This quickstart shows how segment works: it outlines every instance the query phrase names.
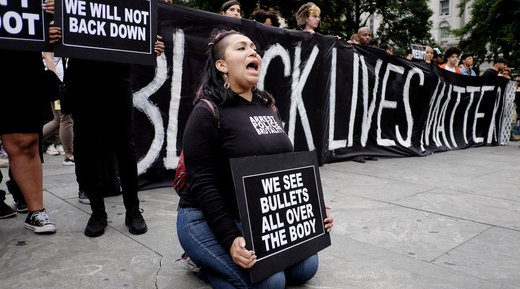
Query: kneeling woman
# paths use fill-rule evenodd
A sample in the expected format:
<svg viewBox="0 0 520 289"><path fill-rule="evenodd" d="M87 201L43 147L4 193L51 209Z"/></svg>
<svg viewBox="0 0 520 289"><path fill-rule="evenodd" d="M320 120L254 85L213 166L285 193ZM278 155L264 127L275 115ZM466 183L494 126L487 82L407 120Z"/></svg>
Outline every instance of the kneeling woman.
<svg viewBox="0 0 520 289"><path fill-rule="evenodd" d="M278 115L271 107L274 99L268 93L255 89L259 76L262 61L253 42L247 37L235 31L222 31L211 38L208 65L197 100L204 98L216 103L216 112L205 100L197 102L188 120L183 139L184 158L188 177L185 188L181 195L177 220L178 238L183 248L191 259L202 268L199 276L210 282L214 288L285 288L286 284L299 284L310 280L318 270L318 256L314 255L256 284L251 283L247 269L255 265L256 261L255 252L246 249L240 226L238 207L229 162L229 158L257 155L265 155L292 152L293 147L286 133L281 130L273 129L273 134L259 134L250 119L257 116L267 116L276 118L277 126L283 127ZM325 220L327 231L331 231L333 219L328 216Z"/></svg>

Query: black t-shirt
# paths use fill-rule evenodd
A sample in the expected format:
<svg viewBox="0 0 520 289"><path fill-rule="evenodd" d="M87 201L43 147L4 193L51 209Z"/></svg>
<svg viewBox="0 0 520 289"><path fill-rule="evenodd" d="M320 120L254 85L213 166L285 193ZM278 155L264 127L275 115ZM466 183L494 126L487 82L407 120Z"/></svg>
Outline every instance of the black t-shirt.
<svg viewBox="0 0 520 289"><path fill-rule="evenodd" d="M495 70L491 68L489 68L483 73L482 78L486 81L488 81L496 79L498 76L498 71Z"/></svg>
<svg viewBox="0 0 520 289"><path fill-rule="evenodd" d="M218 105L221 125L219 130L214 114L206 102L200 101L193 110L186 125L183 142L184 158L188 176L185 190L181 193L180 207L195 207L201 209L207 222L215 235L224 248L229 249L234 239L241 235L234 222L239 216L235 193L229 161L230 158L258 155L267 155L293 151L293 146L283 128L277 113L273 109L266 105L263 99L255 95L250 103L239 96L236 105Z"/></svg>

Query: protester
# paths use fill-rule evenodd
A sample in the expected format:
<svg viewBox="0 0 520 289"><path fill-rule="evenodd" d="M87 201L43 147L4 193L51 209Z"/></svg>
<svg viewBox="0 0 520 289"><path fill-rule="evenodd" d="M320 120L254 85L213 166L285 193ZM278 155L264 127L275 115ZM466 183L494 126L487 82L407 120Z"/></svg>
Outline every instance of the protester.
<svg viewBox="0 0 520 289"><path fill-rule="evenodd" d="M493 67L489 68L483 73L482 78L487 81L488 80L492 80L498 77L498 73L505 67L507 66L508 62L505 58L497 58L494 62L494 63Z"/></svg>
<svg viewBox="0 0 520 289"><path fill-rule="evenodd" d="M277 113L271 107L274 101L271 95L255 88L259 78L262 61L253 42L245 36L235 31L221 31L213 35L209 43L209 58L199 95L196 100L196 104L188 120L184 133L183 143L184 157L188 177L185 189L181 193L177 218L177 230L180 243L193 262L202 267L199 273L202 278L208 280L214 288L285 288L286 283L304 283L314 276L318 268L318 256L314 255L253 285L246 269L254 266L256 261L255 253L245 248L246 242L240 230L238 208L229 162L229 158L256 155L276 154L293 151L292 143L282 128L282 124ZM274 134L258 134L249 118L258 115L269 117L276 121L272 125ZM331 231L333 224L332 216L325 219L327 231ZM216 108L211 107L199 98L204 98L214 103Z"/></svg>
<svg viewBox="0 0 520 289"><path fill-rule="evenodd" d="M512 73L509 67L505 66L507 67L504 67L499 71L498 76L503 77L509 79L511 79L511 73Z"/></svg>
<svg viewBox="0 0 520 289"><path fill-rule="evenodd" d="M367 27L360 27L357 33L359 40L359 44L363 45L368 46L370 45L371 37L372 37L371 30Z"/></svg>
<svg viewBox="0 0 520 289"><path fill-rule="evenodd" d="M368 46L376 48L379 48L379 42L377 38L372 38L369 42Z"/></svg>
<svg viewBox="0 0 520 289"><path fill-rule="evenodd" d="M461 74L461 72L458 66L457 65L458 58L461 52L461 50L457 47L449 47L445 52L445 57L447 58L447 62L444 64L440 65L440 68L442 68L451 72L458 73L456 74Z"/></svg>
<svg viewBox="0 0 520 289"><path fill-rule="evenodd" d="M426 58L425 59L426 63L430 64L431 62L432 64L432 60L434 56L434 52L432 47L430 46L426 46L426 51L425 49L426 54Z"/></svg>
<svg viewBox="0 0 520 289"><path fill-rule="evenodd" d="M385 50L385 52L389 55L393 55L393 53L392 46L390 44L386 43L380 43L382 44L378 47L380 48L384 50Z"/></svg>
<svg viewBox="0 0 520 289"><path fill-rule="evenodd" d="M76 174L80 189L85 191L89 198L92 214L83 233L88 237L97 237L102 235L107 225L107 217L102 189L102 176L105 162L114 152L116 156L126 212L125 217L125 223L131 234L142 234L147 232L147 226L139 207L137 172L137 165L133 126L133 99L131 79L131 64L70 58L65 75L65 82L68 88L66 96L71 106L74 122L74 144L76 163ZM61 28L53 26L51 21L49 36L52 44L58 42L61 37ZM155 51L158 56L164 51L164 44L159 39L155 44Z"/></svg>
<svg viewBox="0 0 520 289"><path fill-rule="evenodd" d="M473 65L474 58L473 60L473 55L470 53L464 53L463 55L462 53L461 59L460 70L463 75L472 76L476 76L476 74L474 70L470 67Z"/></svg>
<svg viewBox="0 0 520 289"><path fill-rule="evenodd" d="M434 55L432 60L433 64L439 66L443 64L444 64L444 57L445 57L438 48L434 48Z"/></svg>
<svg viewBox="0 0 520 289"><path fill-rule="evenodd" d="M237 18L241 18L241 6L239 2L234 0L232 0L224 3L221 7L221 14L227 16Z"/></svg>
<svg viewBox="0 0 520 289"><path fill-rule="evenodd" d="M51 108L53 115L53 120L44 125L43 130L43 140L49 137L59 131L59 136L62 142L62 151L65 156L63 163L64 166L68 166L75 165L73 154L73 122L71 114L63 114L61 111L61 105L59 100L51 102ZM54 52L43 52L44 59L44 63L47 69L55 72L61 81L63 81L63 76L65 64L62 57L54 57Z"/></svg>
<svg viewBox="0 0 520 289"><path fill-rule="evenodd" d="M250 15L249 19L251 19L263 24L270 26L279 27L280 25L278 18L275 11L268 11L258 8Z"/></svg>
<svg viewBox="0 0 520 289"><path fill-rule="evenodd" d="M354 34L353 34L349 40L348 39L347 43L352 44L359 44L359 38L357 33L356 33Z"/></svg>
<svg viewBox="0 0 520 289"><path fill-rule="evenodd" d="M313 34L317 31L314 31L319 28L320 24L320 15L321 11L319 7L312 2L307 2L309 3L304 4L297 10L296 17L297 24L299 28L306 32Z"/></svg>

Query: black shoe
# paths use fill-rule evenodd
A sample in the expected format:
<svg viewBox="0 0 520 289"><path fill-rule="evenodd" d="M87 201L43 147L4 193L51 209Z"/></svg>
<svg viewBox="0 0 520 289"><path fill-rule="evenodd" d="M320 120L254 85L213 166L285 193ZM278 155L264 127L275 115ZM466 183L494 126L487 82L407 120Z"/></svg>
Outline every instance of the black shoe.
<svg viewBox="0 0 520 289"><path fill-rule="evenodd" d="M19 201L21 202L16 202L16 211L20 213L28 213L29 211L29 210L26 203L25 202L24 200L23 202Z"/></svg>
<svg viewBox="0 0 520 289"><path fill-rule="evenodd" d="M352 160L355 162L361 163L365 163L366 162L363 156L359 156L355 158Z"/></svg>
<svg viewBox="0 0 520 289"><path fill-rule="evenodd" d="M9 205L5 204L5 202L1 201L0 206L0 219L8 218L11 217L15 217L17 213L16 211L12 209Z"/></svg>
<svg viewBox="0 0 520 289"><path fill-rule="evenodd" d="M141 213L143 212L142 209L137 208L139 207L135 207L131 209L126 211L125 224L125 225L129 227L129 232L133 234L143 234L147 232L147 226L145 221Z"/></svg>
<svg viewBox="0 0 520 289"><path fill-rule="evenodd" d="M28 214L25 221L25 228L33 231L38 234L52 234L56 232L56 227L54 223L50 221L48 216L44 208L40 211L33 211Z"/></svg>
<svg viewBox="0 0 520 289"><path fill-rule="evenodd" d="M103 235L106 227L107 227L107 217L106 213L92 213L91 217L90 218L84 231L84 234L89 237L97 237Z"/></svg>

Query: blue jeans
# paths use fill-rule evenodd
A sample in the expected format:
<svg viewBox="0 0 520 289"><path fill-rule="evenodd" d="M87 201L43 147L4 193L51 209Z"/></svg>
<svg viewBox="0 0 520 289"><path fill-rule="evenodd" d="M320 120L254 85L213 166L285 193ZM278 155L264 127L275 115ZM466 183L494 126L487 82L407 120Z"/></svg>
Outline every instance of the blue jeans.
<svg viewBox="0 0 520 289"><path fill-rule="evenodd" d="M285 288L286 284L301 284L309 280L316 274L319 262L316 254L257 283L251 283L248 271L235 264L228 250L224 249L217 240L204 218L202 212L196 208L182 208L178 211L177 220L177 231L179 240L181 245L188 255L197 265L202 267L199 277L208 280L214 288L247 288L268 289Z"/></svg>

